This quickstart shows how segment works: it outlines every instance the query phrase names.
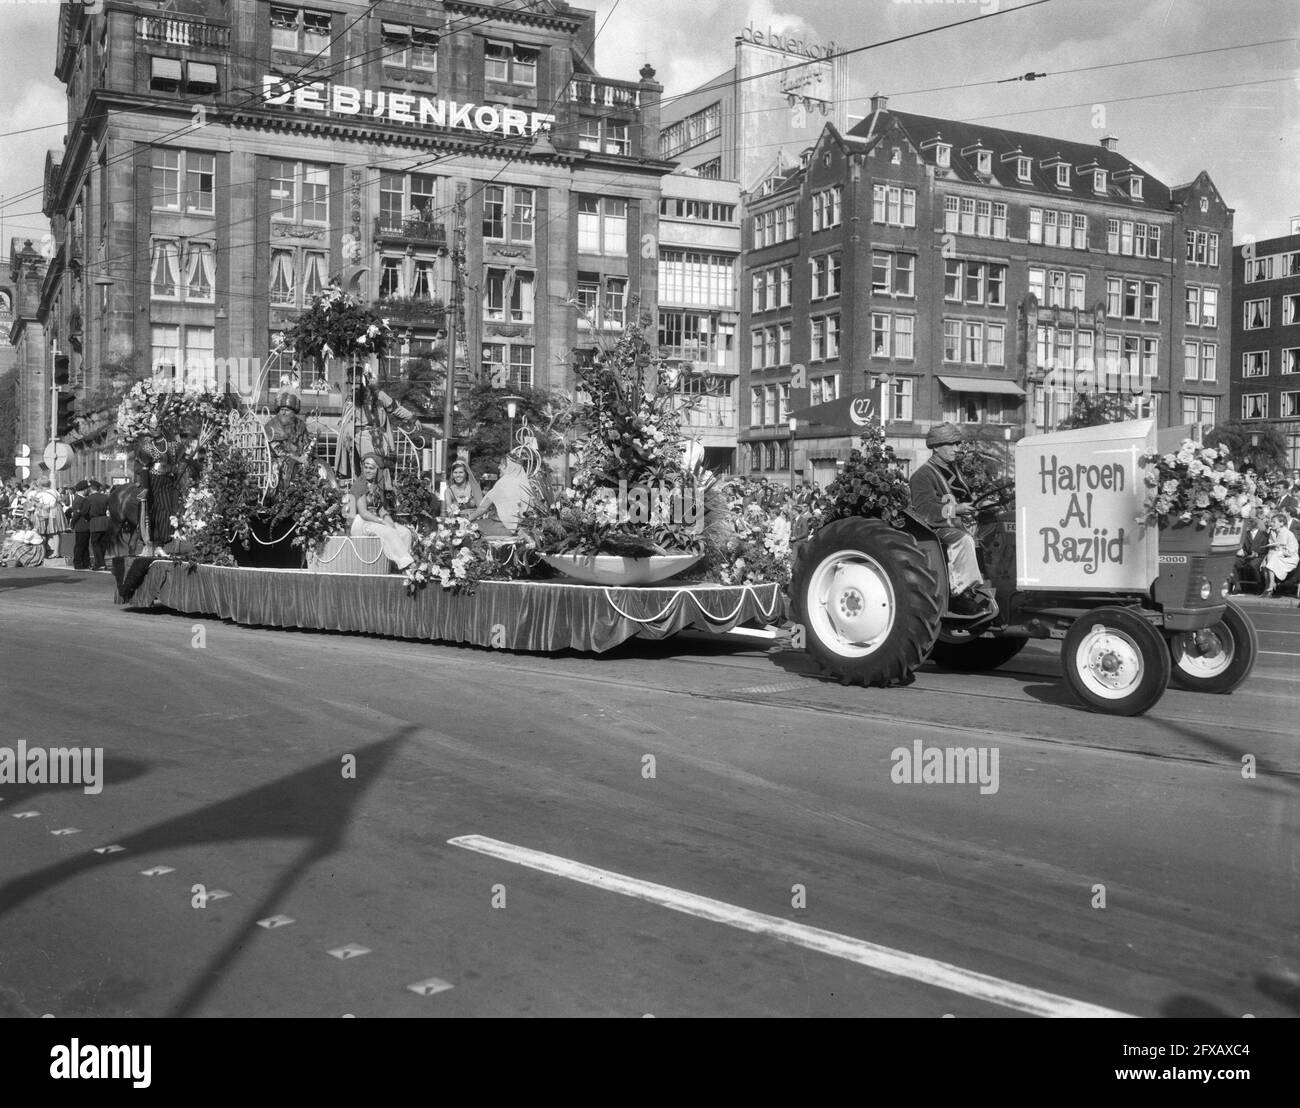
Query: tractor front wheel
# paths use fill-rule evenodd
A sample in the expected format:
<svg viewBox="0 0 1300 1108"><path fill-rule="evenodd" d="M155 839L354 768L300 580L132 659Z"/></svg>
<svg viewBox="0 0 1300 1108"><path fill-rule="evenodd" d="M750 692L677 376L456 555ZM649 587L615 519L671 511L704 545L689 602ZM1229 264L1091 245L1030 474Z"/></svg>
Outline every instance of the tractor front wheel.
<svg viewBox="0 0 1300 1108"><path fill-rule="evenodd" d="M1172 633L1168 641L1172 664L1171 679L1176 686L1192 691L1217 694L1229 693L1243 682L1253 669L1259 650L1258 636L1252 622L1239 606L1229 600L1222 621L1205 631Z"/></svg>
<svg viewBox="0 0 1300 1108"><path fill-rule="evenodd" d="M796 620L805 627L807 652L825 669L845 683L879 687L906 680L923 662L937 637L940 619L940 584L915 538L877 519L850 518L835 521L818 531L801 551L790 588Z"/></svg>
<svg viewBox="0 0 1300 1108"><path fill-rule="evenodd" d="M1066 683L1077 697L1092 710L1108 714L1130 716L1141 714L1158 702L1170 681L1171 665L1169 651L1160 632L1137 612L1126 608L1105 606L1080 616L1068 629L1063 645L1062 662Z"/></svg>

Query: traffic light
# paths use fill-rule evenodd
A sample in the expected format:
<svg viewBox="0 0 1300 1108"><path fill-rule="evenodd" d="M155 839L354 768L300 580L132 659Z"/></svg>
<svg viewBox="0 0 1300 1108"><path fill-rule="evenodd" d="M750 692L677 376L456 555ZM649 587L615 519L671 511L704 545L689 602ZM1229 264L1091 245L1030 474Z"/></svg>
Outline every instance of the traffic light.
<svg viewBox="0 0 1300 1108"><path fill-rule="evenodd" d="M59 391L58 396L58 407L56 429L56 437L62 439L72 431L75 418L75 404L76 398L74 393Z"/></svg>
<svg viewBox="0 0 1300 1108"><path fill-rule="evenodd" d="M55 355L54 360L54 383L57 385L67 385L70 380L70 355Z"/></svg>

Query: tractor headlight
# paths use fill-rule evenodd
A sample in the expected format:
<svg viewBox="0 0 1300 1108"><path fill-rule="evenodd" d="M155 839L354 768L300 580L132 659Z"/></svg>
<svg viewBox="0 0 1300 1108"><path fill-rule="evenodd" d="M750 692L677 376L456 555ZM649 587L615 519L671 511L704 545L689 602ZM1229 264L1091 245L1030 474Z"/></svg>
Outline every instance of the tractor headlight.
<svg viewBox="0 0 1300 1108"><path fill-rule="evenodd" d="M1212 594L1212 588L1210 582L1207 580L1202 580L1199 591L1201 600L1209 600Z"/></svg>
<svg viewBox="0 0 1300 1108"><path fill-rule="evenodd" d="M1221 597L1225 599L1229 597L1230 593L1229 585L1226 581L1221 587L1220 593Z"/></svg>

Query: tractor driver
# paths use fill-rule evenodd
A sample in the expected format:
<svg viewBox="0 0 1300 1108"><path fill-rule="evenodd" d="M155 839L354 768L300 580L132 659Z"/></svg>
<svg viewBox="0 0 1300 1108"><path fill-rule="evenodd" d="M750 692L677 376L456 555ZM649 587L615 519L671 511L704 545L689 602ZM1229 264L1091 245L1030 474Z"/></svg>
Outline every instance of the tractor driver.
<svg viewBox="0 0 1300 1108"><path fill-rule="evenodd" d="M975 541L972 535L958 524L957 518L973 514L971 490L955 465L958 445L964 440L961 430L952 423L944 422L933 426L926 436L926 446L932 450L932 456L910 476L912 510L932 529L945 547L949 573L949 610L957 615L993 618L998 610L992 586L985 580L979 568Z"/></svg>

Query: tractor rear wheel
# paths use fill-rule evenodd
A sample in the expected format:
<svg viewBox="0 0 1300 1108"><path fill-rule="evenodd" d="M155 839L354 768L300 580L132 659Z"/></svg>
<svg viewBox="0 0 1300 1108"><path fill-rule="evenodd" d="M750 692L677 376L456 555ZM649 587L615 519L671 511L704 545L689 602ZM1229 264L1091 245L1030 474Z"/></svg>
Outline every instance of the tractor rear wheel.
<svg viewBox="0 0 1300 1108"><path fill-rule="evenodd" d="M940 620L940 584L915 538L877 519L853 518L838 520L819 530L802 549L790 588L796 620L804 627L807 652L825 669L845 683L881 687L906 680L922 664L937 637Z"/></svg>
<svg viewBox="0 0 1300 1108"><path fill-rule="evenodd" d="M1106 605L1086 613L1077 619L1068 630L1063 644L1062 663L1066 683L1080 700L1091 709L1102 713L1129 716L1141 714L1158 702L1170 681L1171 665L1169 651L1160 632L1134 610Z"/></svg>
<svg viewBox="0 0 1300 1108"><path fill-rule="evenodd" d="M1203 632L1179 632L1168 635L1168 643L1172 661L1171 679L1176 686L1192 691L1217 694L1229 693L1243 682L1253 669L1259 650L1258 636L1251 620L1238 605L1229 600L1222 621ZM1206 642L1206 636L1212 637L1212 641Z"/></svg>
<svg viewBox="0 0 1300 1108"><path fill-rule="evenodd" d="M958 672L980 672L998 668L1018 655L1029 641L1024 637L971 637L967 636L959 640L942 638L934 644L929 659L941 668Z"/></svg>

